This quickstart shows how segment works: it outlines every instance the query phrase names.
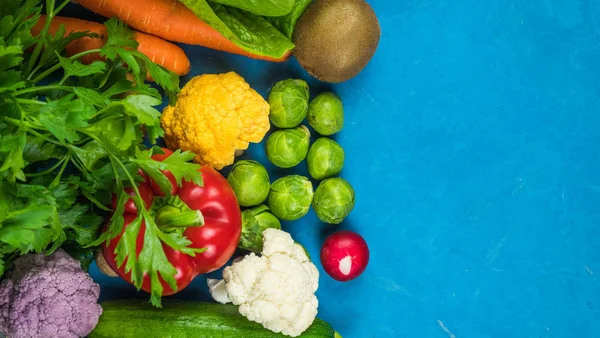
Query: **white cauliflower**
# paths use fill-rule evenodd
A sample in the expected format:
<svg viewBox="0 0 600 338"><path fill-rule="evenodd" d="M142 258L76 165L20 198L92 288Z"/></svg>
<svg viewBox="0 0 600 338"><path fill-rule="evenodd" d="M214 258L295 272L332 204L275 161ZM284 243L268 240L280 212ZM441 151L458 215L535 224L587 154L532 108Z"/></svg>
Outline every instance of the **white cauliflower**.
<svg viewBox="0 0 600 338"><path fill-rule="evenodd" d="M223 280L208 280L209 288L214 299L222 303L232 303L239 306L239 312L250 320L261 324L266 328L272 331L293 337L297 337L312 324L317 315L318 301L314 293L318 288L319 273L315 265L311 263L302 247L294 242L290 234L278 229L268 228L263 233L263 248L262 255L258 256L253 253L225 268L223 272Z"/></svg>

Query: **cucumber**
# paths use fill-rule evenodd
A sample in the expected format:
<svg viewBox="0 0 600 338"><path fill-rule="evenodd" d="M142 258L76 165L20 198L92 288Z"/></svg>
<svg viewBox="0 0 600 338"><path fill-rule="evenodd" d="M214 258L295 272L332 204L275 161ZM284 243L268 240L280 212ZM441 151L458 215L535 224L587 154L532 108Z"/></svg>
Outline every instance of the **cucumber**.
<svg viewBox="0 0 600 338"><path fill-rule="evenodd" d="M239 313L236 306L213 303L170 299L172 300L163 299L163 308L155 308L146 300L110 300L102 302L103 312L96 327L87 337L92 338L196 338L267 338L286 337L285 335L268 330L259 324L248 320ZM335 333L332 327L328 323L316 318L312 325L299 338L333 338Z"/></svg>

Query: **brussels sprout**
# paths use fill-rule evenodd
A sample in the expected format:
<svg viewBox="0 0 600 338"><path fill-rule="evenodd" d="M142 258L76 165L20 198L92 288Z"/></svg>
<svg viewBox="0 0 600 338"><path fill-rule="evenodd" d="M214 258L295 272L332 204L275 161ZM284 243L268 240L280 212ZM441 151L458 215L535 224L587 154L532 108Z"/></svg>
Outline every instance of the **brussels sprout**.
<svg viewBox="0 0 600 338"><path fill-rule="evenodd" d="M313 179L320 180L338 175L343 168L344 162L344 150L338 143L331 139L326 137L321 137L312 144L307 155L307 161L308 171Z"/></svg>
<svg viewBox="0 0 600 338"><path fill-rule="evenodd" d="M242 232L238 246L240 248L259 253L262 251L263 247L262 234L265 229L270 228L274 228L281 229L280 221L270 212L268 206L263 205L242 211Z"/></svg>
<svg viewBox="0 0 600 338"><path fill-rule="evenodd" d="M324 92L315 97L310 104L308 113L307 120L311 127L320 134L327 136L337 133L343 128L344 120L344 116L343 105L340 99L334 94L330 92Z"/></svg>
<svg viewBox="0 0 600 338"><path fill-rule="evenodd" d="M341 178L329 178L320 183L315 192L312 204L316 214L321 221L331 224L337 224L341 223L354 207L355 203L355 193L352 187L348 182Z"/></svg>
<svg viewBox="0 0 600 338"><path fill-rule="evenodd" d="M272 184L270 193L268 197L268 204L273 214L280 219L292 221L301 218L309 211L314 192L312 184L307 177L296 175L288 175L277 180Z"/></svg>
<svg viewBox="0 0 600 338"><path fill-rule="evenodd" d="M282 168L290 168L296 166L306 157L310 143L310 133L305 126L298 126L297 128L277 130L269 136L266 142L266 154L268 159L276 166Z"/></svg>
<svg viewBox="0 0 600 338"><path fill-rule="evenodd" d="M227 179L235 194L240 205L245 207L257 205L265 201L270 191L270 182L268 174L265 168L258 162L250 160L240 160L234 164L229 174Z"/></svg>
<svg viewBox="0 0 600 338"><path fill-rule="evenodd" d="M268 102L270 106L270 119L273 125L280 128L292 128L297 126L303 121L307 114L309 101L309 86L304 80L298 79L288 79L277 82L272 88L268 98Z"/></svg>

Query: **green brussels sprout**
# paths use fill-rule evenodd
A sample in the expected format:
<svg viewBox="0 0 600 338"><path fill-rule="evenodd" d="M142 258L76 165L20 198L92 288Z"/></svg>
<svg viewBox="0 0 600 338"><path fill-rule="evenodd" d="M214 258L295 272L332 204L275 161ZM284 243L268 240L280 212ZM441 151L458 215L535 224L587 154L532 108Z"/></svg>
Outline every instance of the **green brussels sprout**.
<svg viewBox="0 0 600 338"><path fill-rule="evenodd" d="M342 147L338 143L331 139L326 137L320 137L311 146L308 152L307 159L308 173L309 171L310 176L316 180L321 180L338 175L343 169L345 153Z"/></svg>
<svg viewBox="0 0 600 338"><path fill-rule="evenodd" d="M306 157L310 143L310 133L306 127L301 125L295 128L278 130L272 133L268 138L265 145L267 158L276 166L282 168L290 168L296 166Z"/></svg>
<svg viewBox="0 0 600 338"><path fill-rule="evenodd" d="M303 121L307 114L309 101L309 86L304 80L298 79L288 79L277 82L272 88L268 98L268 102L270 106L270 119L273 125L280 128L292 128L297 126Z"/></svg>
<svg viewBox="0 0 600 338"><path fill-rule="evenodd" d="M281 229L280 221L270 212L268 206L264 205L264 204L253 208L244 210L242 213L242 231L238 247L243 249L252 251L258 253L262 252L263 246L262 232L268 228L272 228Z"/></svg>
<svg viewBox="0 0 600 338"><path fill-rule="evenodd" d="M325 223L333 224L337 224L341 223L354 207L355 203L355 193L353 188L348 182L341 178L328 178L330 179L323 180L316 189L312 205L318 218Z"/></svg>
<svg viewBox="0 0 600 338"><path fill-rule="evenodd" d="M266 169L258 162L250 160L240 160L234 164L229 174L227 179L235 194L240 205L245 207L258 205L265 201L270 191L270 180Z"/></svg>
<svg viewBox="0 0 600 338"><path fill-rule="evenodd" d="M343 105L340 99L334 94L330 92L324 92L315 97L310 104L308 113L307 120L311 127L321 135L328 136L337 133L343 128L344 122L344 116Z"/></svg>
<svg viewBox="0 0 600 338"><path fill-rule="evenodd" d="M309 211L314 193L312 184L308 178L297 175L288 175L276 180L271 186L271 190L268 199L268 205L274 215L280 219L291 221L301 218Z"/></svg>

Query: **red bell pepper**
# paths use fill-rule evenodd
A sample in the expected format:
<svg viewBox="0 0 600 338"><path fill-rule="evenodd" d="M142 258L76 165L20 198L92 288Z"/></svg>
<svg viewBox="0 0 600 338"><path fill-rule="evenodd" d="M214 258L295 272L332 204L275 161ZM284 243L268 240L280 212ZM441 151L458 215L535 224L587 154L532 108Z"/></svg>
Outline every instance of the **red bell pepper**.
<svg viewBox="0 0 600 338"><path fill-rule="evenodd" d="M192 243L189 247L206 249L201 253L196 253L195 257L176 251L164 243L162 245L167 258L177 271L175 277L177 288L175 291L160 277L165 296L174 294L184 289L198 275L214 271L226 264L236 250L241 234L241 212L235 194L225 178L220 173L208 166L202 166L200 170L203 178L203 187L184 180L181 187L178 187L172 173L163 171L172 183L172 198L162 198L163 194L157 184L148 179L137 187L141 197L150 209L158 226L164 229L180 229L184 226L183 235ZM103 246L103 256L110 267L122 278L132 284L131 273L125 273L125 265L117 266L115 250L123 232L117 236L109 241L108 245ZM125 205L123 231L137 216L137 207L130 198ZM137 253L139 256L144 244L145 224L142 224L137 239ZM145 273L141 289L151 293L151 282L149 276ZM173 152L164 148L165 155L153 155L154 160L162 161Z"/></svg>

